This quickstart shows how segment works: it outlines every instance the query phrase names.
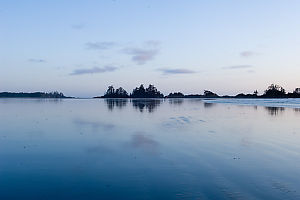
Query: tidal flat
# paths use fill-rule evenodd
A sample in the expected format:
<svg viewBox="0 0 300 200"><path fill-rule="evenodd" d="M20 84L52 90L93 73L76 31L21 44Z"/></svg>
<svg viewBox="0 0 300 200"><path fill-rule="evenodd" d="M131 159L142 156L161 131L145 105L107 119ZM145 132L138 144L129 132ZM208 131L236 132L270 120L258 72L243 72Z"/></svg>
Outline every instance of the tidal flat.
<svg viewBox="0 0 300 200"><path fill-rule="evenodd" d="M300 199L300 99L270 100L224 100L186 99L16 99L0 99L0 199L169 199Z"/></svg>

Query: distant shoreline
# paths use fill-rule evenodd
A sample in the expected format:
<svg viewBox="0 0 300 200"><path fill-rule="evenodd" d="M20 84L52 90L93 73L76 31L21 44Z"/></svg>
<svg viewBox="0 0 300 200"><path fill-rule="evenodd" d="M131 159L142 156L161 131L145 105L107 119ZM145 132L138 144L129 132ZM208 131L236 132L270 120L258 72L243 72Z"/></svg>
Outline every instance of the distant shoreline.
<svg viewBox="0 0 300 200"><path fill-rule="evenodd" d="M37 92L27 93L21 92L17 93L11 92L0 92L0 98L46 98L50 99L67 98L75 98L73 97L68 97L63 94L64 93L54 92L47 93L43 92Z"/></svg>
<svg viewBox="0 0 300 200"><path fill-rule="evenodd" d="M175 97L169 98L171 97L154 98L135 98L127 97L129 98L123 97L116 98L104 97L99 97L85 98L88 99L205 99L203 100L208 99L210 100L215 99L300 99L300 97L258 97L254 98L248 97L236 97L232 96L234 97ZM86 99L84 98L74 98L77 99Z"/></svg>
<svg viewBox="0 0 300 200"><path fill-rule="evenodd" d="M0 99L78 99L76 100L85 99L103 99L118 100L118 99L122 100L126 99L133 100L131 99L150 100L154 100L175 99L201 99L205 100L224 99L244 99L253 100L262 99L260 100L267 99L300 99L300 97L291 97L293 98L285 97L281 98L271 97L266 97L250 98L244 97L246 98L238 97L217 97L213 98L205 97L190 97L170 98L166 97L158 98L130 98L132 97L124 98L120 97L120 98L99 97L63 97L59 98L51 97L2 97L1 95Z"/></svg>
<svg viewBox="0 0 300 200"><path fill-rule="evenodd" d="M293 92L288 92L282 87L278 85L272 84L265 90L263 94L259 95L257 89L251 94L247 94L241 93L234 96L226 95L221 96L213 92L205 89L203 94L189 94L187 95L180 92L169 93L168 95L165 95L158 90L154 85L150 85L146 88L141 84L140 86L135 88L131 93L129 93L121 87L115 89L112 85L108 87L106 93L102 96L96 96L90 98L117 99L135 99L139 98L144 99L170 99L174 98L181 99L179 98L190 99L196 98L207 99L217 99L222 98L227 99L231 98L236 99L289 99L300 98L300 88L296 88ZM66 97L63 93L55 91L47 93L45 92L32 92L27 93L21 92L17 93L13 92L0 92L0 98L41 98L56 99L77 98L75 97Z"/></svg>
<svg viewBox="0 0 300 200"><path fill-rule="evenodd" d="M279 98L300 98L300 88L297 88L292 92L287 93L284 88L276 84L272 84L266 89L262 95L259 95L257 89L251 94L247 94L241 93L234 96L226 95L221 96L213 92L205 89L203 94L190 94L186 95L181 92L176 92L170 93L166 96L158 90L155 86L150 84L146 89L142 83L140 86L135 88L131 93L129 93L121 87L115 89L112 85L108 86L106 93L102 96L97 96L93 98L240 98L242 99L247 98L251 99L272 98L276 99Z"/></svg>

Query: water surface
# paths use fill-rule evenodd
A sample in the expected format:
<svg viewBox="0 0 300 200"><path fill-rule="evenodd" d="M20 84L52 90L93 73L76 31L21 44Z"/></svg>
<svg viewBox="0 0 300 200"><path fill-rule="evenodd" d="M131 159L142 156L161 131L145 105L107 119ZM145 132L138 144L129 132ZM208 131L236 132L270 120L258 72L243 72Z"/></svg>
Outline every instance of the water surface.
<svg viewBox="0 0 300 200"><path fill-rule="evenodd" d="M299 100L290 107L290 102L269 105L260 102L242 105L194 99L141 100L77 99L54 100L36 99L0 99L0 199L300 199L300 113Z"/></svg>

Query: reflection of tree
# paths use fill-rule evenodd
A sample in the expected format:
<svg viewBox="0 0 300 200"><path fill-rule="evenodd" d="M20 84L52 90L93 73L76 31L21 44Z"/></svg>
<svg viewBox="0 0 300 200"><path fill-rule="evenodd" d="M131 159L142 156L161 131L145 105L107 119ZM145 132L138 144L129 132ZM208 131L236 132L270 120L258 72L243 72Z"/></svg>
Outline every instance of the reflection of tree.
<svg viewBox="0 0 300 200"><path fill-rule="evenodd" d="M171 98L170 100L169 98L169 103L172 104L177 105L181 105L183 103L184 99L180 98Z"/></svg>
<svg viewBox="0 0 300 200"><path fill-rule="evenodd" d="M281 112L282 112L286 109L283 107L265 107L270 115L275 116L273 115L278 115L280 111Z"/></svg>
<svg viewBox="0 0 300 200"><path fill-rule="evenodd" d="M120 109L126 106L128 101L128 99L105 99L105 101L107 105L108 109L112 111L115 107L120 108Z"/></svg>
<svg viewBox="0 0 300 200"><path fill-rule="evenodd" d="M127 91L125 90L121 87L117 88L119 89L114 89L114 87L113 86L109 86L104 96L102 97L107 98L127 98L129 97Z"/></svg>
<svg viewBox="0 0 300 200"><path fill-rule="evenodd" d="M204 102L204 107L206 108L210 108L216 104L212 103Z"/></svg>
<svg viewBox="0 0 300 200"><path fill-rule="evenodd" d="M296 112L299 112L300 114L300 108L294 108L295 113Z"/></svg>
<svg viewBox="0 0 300 200"><path fill-rule="evenodd" d="M159 99L132 99L131 101L134 108L138 109L140 112L144 112L142 111L146 110L150 113L154 111L156 107L160 105L161 104L163 100Z"/></svg>

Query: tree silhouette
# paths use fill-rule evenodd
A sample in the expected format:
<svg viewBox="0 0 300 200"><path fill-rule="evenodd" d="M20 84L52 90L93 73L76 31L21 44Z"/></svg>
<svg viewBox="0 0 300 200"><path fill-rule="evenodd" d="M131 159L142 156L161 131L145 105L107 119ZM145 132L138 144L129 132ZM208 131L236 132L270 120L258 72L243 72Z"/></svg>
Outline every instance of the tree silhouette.
<svg viewBox="0 0 300 200"><path fill-rule="evenodd" d="M121 87L119 87L119 88L115 90L113 86L109 86L106 92L103 97L106 98L128 98L129 96L126 90L125 90Z"/></svg>
<svg viewBox="0 0 300 200"><path fill-rule="evenodd" d="M278 85L272 84L266 89L264 94L263 97L272 98L281 98L286 97L286 93L284 88Z"/></svg>
<svg viewBox="0 0 300 200"><path fill-rule="evenodd" d="M204 97L209 98L214 98L219 97L217 94L212 92L208 90L204 90Z"/></svg>
<svg viewBox="0 0 300 200"><path fill-rule="evenodd" d="M25 93L16 93L4 92L0 93L0 97L11 98L71 98L69 97L64 96L64 94L60 92L55 91L53 92L47 93L43 92Z"/></svg>
<svg viewBox="0 0 300 200"><path fill-rule="evenodd" d="M115 92L116 96L124 98L125 97L129 97L127 91L125 90L121 87L118 88L118 90L117 88Z"/></svg>
<svg viewBox="0 0 300 200"><path fill-rule="evenodd" d="M171 93L166 97L169 98L184 98L185 97L183 93L179 92L173 92L175 93Z"/></svg>
<svg viewBox="0 0 300 200"><path fill-rule="evenodd" d="M114 88L111 84L111 86L109 86L105 95L110 96L108 95L113 95L115 92Z"/></svg>
<svg viewBox="0 0 300 200"><path fill-rule="evenodd" d="M300 88L296 88L294 91L295 94L300 94Z"/></svg>
<svg viewBox="0 0 300 200"><path fill-rule="evenodd" d="M140 86L141 87L136 87L131 94L130 98L162 98L164 97L162 93L160 91L159 92L155 86L150 84L146 90L143 85L142 83Z"/></svg>

